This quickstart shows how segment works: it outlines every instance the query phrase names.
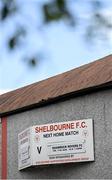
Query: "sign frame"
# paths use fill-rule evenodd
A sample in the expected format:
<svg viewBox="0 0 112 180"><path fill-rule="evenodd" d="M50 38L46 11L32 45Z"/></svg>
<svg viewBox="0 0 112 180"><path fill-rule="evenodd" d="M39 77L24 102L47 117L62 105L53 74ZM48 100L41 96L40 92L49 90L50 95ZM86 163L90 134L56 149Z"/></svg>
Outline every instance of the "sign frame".
<svg viewBox="0 0 112 180"><path fill-rule="evenodd" d="M70 121L53 123L49 124L38 125L30 127L18 134L18 168L19 170L32 166L42 165L57 164L63 163L80 162L94 161L94 139L93 135L94 135L93 119L84 119L80 120L74 120Z"/></svg>

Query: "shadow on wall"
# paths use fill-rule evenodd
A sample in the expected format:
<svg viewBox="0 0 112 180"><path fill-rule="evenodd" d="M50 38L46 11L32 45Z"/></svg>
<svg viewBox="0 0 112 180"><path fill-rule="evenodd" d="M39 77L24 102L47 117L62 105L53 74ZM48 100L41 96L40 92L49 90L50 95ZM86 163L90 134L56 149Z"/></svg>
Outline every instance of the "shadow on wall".
<svg viewBox="0 0 112 180"><path fill-rule="evenodd" d="M26 176L27 173L27 177L29 174L29 177L43 179L68 179L68 178L72 179L74 176L74 179L79 178L87 178L91 177L95 178L95 172L91 172L93 171L94 162L81 162L76 163L72 163L62 164L57 164L41 166L37 166L28 168L20 171L21 175L22 176ZM88 173L88 167L90 171Z"/></svg>

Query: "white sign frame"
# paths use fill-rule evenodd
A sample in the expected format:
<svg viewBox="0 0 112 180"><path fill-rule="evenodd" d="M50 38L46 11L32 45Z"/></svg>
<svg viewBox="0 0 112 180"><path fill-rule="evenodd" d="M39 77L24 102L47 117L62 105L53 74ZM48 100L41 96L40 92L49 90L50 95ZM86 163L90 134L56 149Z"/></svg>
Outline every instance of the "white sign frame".
<svg viewBox="0 0 112 180"><path fill-rule="evenodd" d="M94 161L94 150L93 129L93 120L91 119L85 119L81 120L78 120L62 122L40 125L33 126L25 130L18 135L18 169L20 170L30 166L40 165L55 164L66 163L75 162L79 162Z"/></svg>

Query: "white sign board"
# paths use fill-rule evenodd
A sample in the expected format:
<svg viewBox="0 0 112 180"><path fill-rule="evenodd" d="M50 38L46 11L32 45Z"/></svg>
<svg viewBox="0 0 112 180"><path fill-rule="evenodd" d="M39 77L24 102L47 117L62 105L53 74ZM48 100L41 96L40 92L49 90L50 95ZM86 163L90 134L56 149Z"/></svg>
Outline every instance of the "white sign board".
<svg viewBox="0 0 112 180"><path fill-rule="evenodd" d="M33 126L26 130L22 132L18 135L18 162L19 170L30 166L36 165L55 164L60 163L77 162L90 161L94 161L94 157L93 136L93 123L92 119L86 119L82 120L79 120L63 122L58 123L48 124Z"/></svg>
<svg viewBox="0 0 112 180"><path fill-rule="evenodd" d="M32 154L31 149L31 128L29 128L25 130L18 135L18 165L19 169L22 169L28 167L32 165L31 158L31 152Z"/></svg>

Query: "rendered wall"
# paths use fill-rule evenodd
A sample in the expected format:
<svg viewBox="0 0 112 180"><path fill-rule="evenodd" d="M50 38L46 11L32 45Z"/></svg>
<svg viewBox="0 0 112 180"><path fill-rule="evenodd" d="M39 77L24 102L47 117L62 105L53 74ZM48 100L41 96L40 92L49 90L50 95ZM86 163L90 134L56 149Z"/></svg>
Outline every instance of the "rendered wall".
<svg viewBox="0 0 112 180"><path fill-rule="evenodd" d="M1 134L2 136L2 132L1 121L1 117L0 119L0 180L1 178L1 168L2 170L1 165L1 148L2 146L1 139L2 141L1 137L2 138Z"/></svg>
<svg viewBox="0 0 112 180"><path fill-rule="evenodd" d="M8 178L13 179L42 179L44 178L49 179L78 179L76 178L88 179L92 178L103 179L112 178L112 90L104 91L88 95L82 96L69 100L44 107L18 114L8 117L8 125L7 123L8 129ZM95 162L72 163L70 164L52 165L43 167L39 167L27 169L22 171L18 171L18 163L17 156L18 158L17 149L18 148L17 141L17 137L18 133L28 127L33 125L49 123L67 121L81 119L85 118L94 118L94 129L95 151Z"/></svg>

